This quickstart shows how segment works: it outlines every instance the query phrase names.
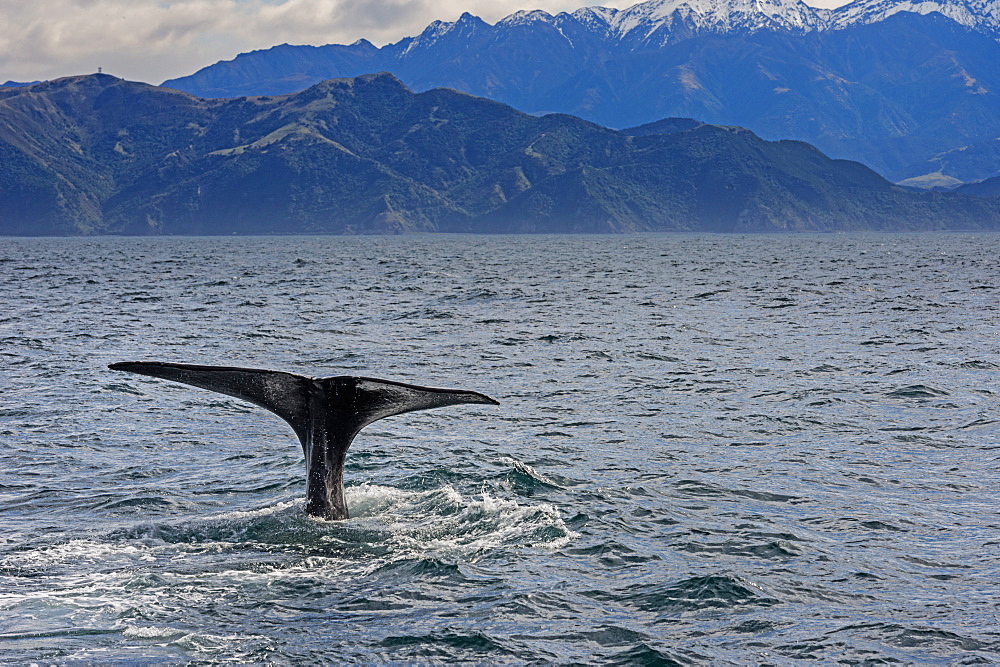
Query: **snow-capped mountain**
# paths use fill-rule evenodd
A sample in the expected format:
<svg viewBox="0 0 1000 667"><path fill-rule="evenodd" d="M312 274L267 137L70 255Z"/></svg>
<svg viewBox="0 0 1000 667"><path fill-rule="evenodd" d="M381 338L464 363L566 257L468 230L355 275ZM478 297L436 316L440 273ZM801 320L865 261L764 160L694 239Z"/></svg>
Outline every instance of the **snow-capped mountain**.
<svg viewBox="0 0 1000 667"><path fill-rule="evenodd" d="M644 42L652 35L678 25L690 30L720 32L771 30L811 31L824 26L825 21L821 12L799 0L649 0L618 12L614 17L611 27L612 34L621 39Z"/></svg>
<svg viewBox="0 0 1000 667"><path fill-rule="evenodd" d="M834 10L816 9L801 0L647 0L624 9L589 7L553 15L539 10L518 11L492 25L468 13L451 22L435 21L419 34L379 48L366 41L349 46L282 46L242 55L164 84L205 97L285 94L326 79L388 70L417 92L444 86L497 100L533 114L556 112L573 114L610 127L632 127L672 116L746 127L770 139L803 139L834 156L862 161L893 180L937 182L946 177L966 182L1000 175L1000 0L858 0Z"/></svg>
<svg viewBox="0 0 1000 667"><path fill-rule="evenodd" d="M695 32L751 32L761 30L783 30L804 32L826 28L829 22L829 10L813 8L800 0L648 0L623 10L594 6L553 15L541 10L524 10L516 12L498 21L494 27L497 31L546 27L554 28L570 41L584 29L589 37L631 46L660 46L673 40L678 31L685 36ZM414 40L424 47L467 25L471 15L465 14L457 21L450 23L434 21Z"/></svg>
<svg viewBox="0 0 1000 667"><path fill-rule="evenodd" d="M922 1L900 0L856 0L832 11L829 28L837 29L859 24L869 24L878 22L900 12L907 12L925 15L936 12L966 27L979 31L1000 35L1000 0L926 0Z"/></svg>
<svg viewBox="0 0 1000 667"><path fill-rule="evenodd" d="M421 34L414 38L406 38L392 46L398 47L402 56L412 52L430 48L442 41L446 41L458 44L468 44L475 41L476 36L491 28L488 23L466 11L456 22L435 21L428 25Z"/></svg>
<svg viewBox="0 0 1000 667"><path fill-rule="evenodd" d="M832 10L813 7L800 0L648 0L621 10L594 6L552 15L541 10L521 10L500 20L494 27L500 30L542 24L557 28L568 38L566 27L585 28L594 36L606 40L633 45L653 46L669 43L679 30L686 37L693 33L722 33L768 31L806 32L842 29L852 26L876 23L902 11L924 15L936 12L968 28L1000 36L1000 0L857 0ZM472 16L464 15L458 21L450 23L434 22L418 37L424 45L462 27Z"/></svg>

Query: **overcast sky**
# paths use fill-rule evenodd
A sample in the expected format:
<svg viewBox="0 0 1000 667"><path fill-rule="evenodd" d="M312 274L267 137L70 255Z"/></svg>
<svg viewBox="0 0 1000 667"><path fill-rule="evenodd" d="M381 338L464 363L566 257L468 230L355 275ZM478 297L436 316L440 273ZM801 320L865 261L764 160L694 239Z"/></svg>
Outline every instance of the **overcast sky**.
<svg viewBox="0 0 1000 667"><path fill-rule="evenodd" d="M492 23L519 9L543 9L549 12L569 11L588 4L622 8L635 4L635 0L598 2L583 0L0 0L0 80L28 81L95 72L98 68L122 78L159 84L166 79L188 74L216 61L232 58L239 53L284 43L305 44L352 43L363 36L379 46L419 32L433 20L455 21L466 10ZM843 0L810 0L809 5L830 7L844 4Z"/></svg>

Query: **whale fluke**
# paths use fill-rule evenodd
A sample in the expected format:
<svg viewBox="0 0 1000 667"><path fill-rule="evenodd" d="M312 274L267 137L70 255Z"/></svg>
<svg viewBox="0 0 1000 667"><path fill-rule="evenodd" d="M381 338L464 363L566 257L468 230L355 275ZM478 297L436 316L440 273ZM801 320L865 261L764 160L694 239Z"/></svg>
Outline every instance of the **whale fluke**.
<svg viewBox="0 0 1000 667"><path fill-rule="evenodd" d="M350 444L361 429L379 419L408 412L460 404L500 404L493 399L478 392L426 387L374 378L350 376L312 377L277 371L232 367L191 365L150 361L113 363L108 368L180 382L242 399L273 412L290 424L301 442L307 466L307 494L306 511L309 515L329 519L347 519L348 515L343 488L343 464Z"/></svg>

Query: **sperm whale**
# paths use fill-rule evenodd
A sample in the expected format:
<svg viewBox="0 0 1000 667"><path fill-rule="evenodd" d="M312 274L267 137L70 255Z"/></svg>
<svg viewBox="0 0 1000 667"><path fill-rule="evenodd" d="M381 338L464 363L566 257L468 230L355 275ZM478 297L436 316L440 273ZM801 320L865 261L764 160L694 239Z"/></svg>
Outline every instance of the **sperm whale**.
<svg viewBox="0 0 1000 667"><path fill-rule="evenodd" d="M349 519L343 485L343 468L348 448L362 428L382 418L409 412L460 404L499 404L496 400L478 392L426 387L366 377L350 376L310 377L286 372L236 367L206 366L149 361L110 363L109 369L135 373L192 385L242 399L271 411L289 423L301 442L307 468L306 514L329 520Z"/></svg>

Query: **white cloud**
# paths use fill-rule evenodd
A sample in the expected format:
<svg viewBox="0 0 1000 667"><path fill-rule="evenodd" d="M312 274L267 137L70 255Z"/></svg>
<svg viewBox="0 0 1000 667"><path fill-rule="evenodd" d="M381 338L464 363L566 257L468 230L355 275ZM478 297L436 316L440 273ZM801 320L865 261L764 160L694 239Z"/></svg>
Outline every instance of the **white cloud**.
<svg viewBox="0 0 1000 667"><path fill-rule="evenodd" d="M588 2L584 0L31 0L0 0L0 80L35 80L97 71L98 66L116 76L155 83L190 73L206 65L250 50L267 48L280 43L309 44L350 43L363 37L379 45L418 33L433 20L455 21L466 10L492 23L519 9L538 8L551 12L570 11L587 3L626 8L635 1ZM838 0L817 0L817 4L834 3Z"/></svg>

